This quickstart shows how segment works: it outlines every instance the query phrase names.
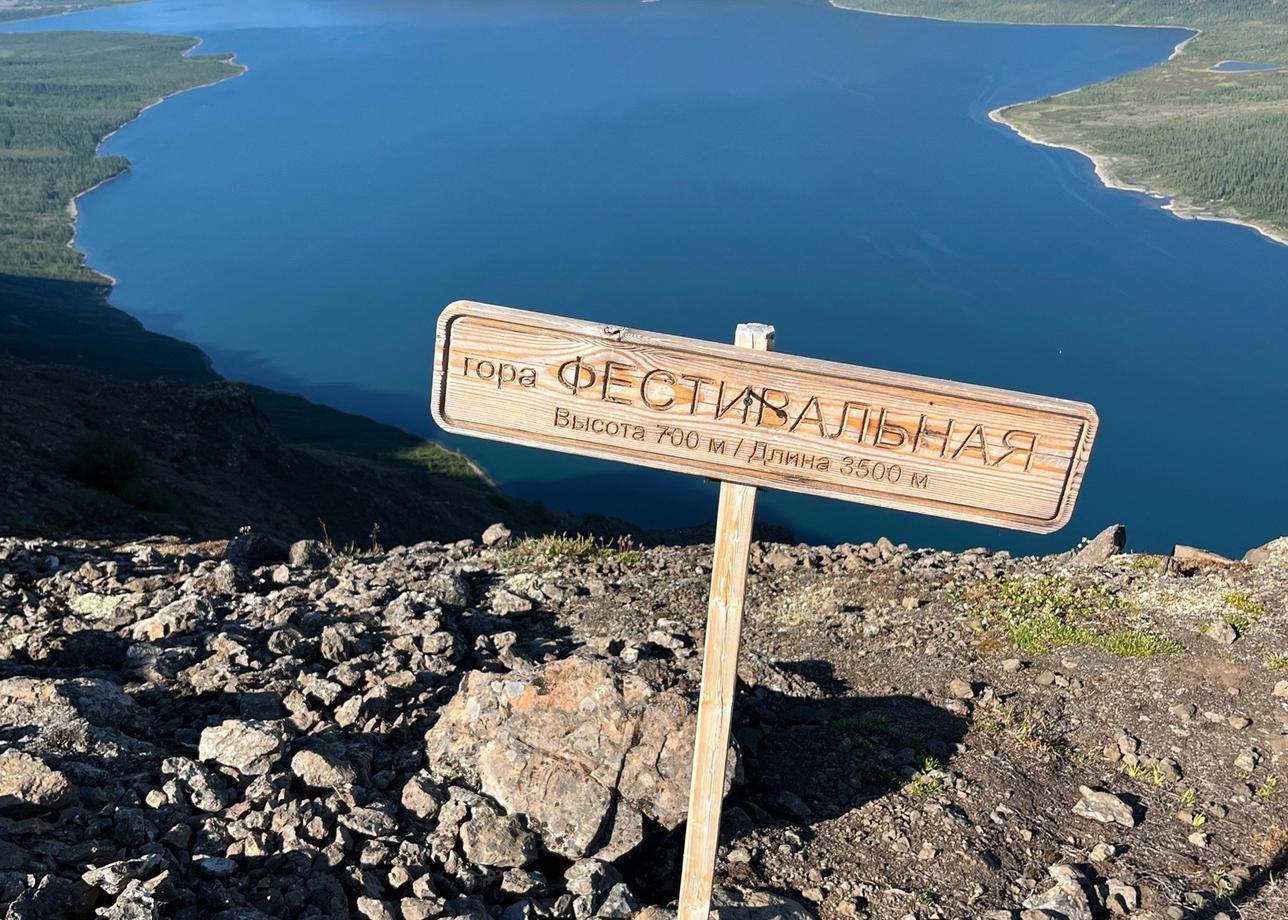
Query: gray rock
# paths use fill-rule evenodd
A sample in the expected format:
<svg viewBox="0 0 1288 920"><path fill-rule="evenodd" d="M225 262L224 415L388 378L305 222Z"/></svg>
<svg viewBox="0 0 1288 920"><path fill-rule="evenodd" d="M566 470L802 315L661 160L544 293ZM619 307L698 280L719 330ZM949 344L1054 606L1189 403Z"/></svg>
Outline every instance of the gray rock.
<svg viewBox="0 0 1288 920"><path fill-rule="evenodd" d="M1234 761L1234 765L1236 769L1244 773L1250 773L1254 771L1260 760L1260 753L1255 749L1250 748L1241 751Z"/></svg>
<svg viewBox="0 0 1288 920"><path fill-rule="evenodd" d="M155 897L143 882L131 878L110 907L98 910L97 915L102 920L156 920L160 915Z"/></svg>
<svg viewBox="0 0 1288 920"><path fill-rule="evenodd" d="M1050 887L1031 896L1023 902L1025 907L1031 910L1043 911L1070 920L1094 920L1091 902L1086 892L1078 882L1067 879L1059 879Z"/></svg>
<svg viewBox="0 0 1288 920"><path fill-rule="evenodd" d="M546 879L540 872L516 868L505 870L502 876L500 888L505 893L519 896L540 895L546 891Z"/></svg>
<svg viewBox="0 0 1288 920"><path fill-rule="evenodd" d="M471 604L472 594L469 584L457 573L448 571L439 573L430 579L429 590L444 606L466 607Z"/></svg>
<svg viewBox="0 0 1288 920"><path fill-rule="evenodd" d="M492 611L502 616L508 616L530 612L534 606L531 600L504 589L499 589L492 594L489 605Z"/></svg>
<svg viewBox="0 0 1288 920"><path fill-rule="evenodd" d="M1223 645L1232 645L1239 637L1238 632L1234 626L1223 619L1215 619L1204 628L1203 633L1208 639Z"/></svg>
<svg viewBox="0 0 1288 920"><path fill-rule="evenodd" d="M356 772L352 766L334 752L324 748L299 750L290 761L291 772L307 786L316 789L340 790L352 785L357 779Z"/></svg>
<svg viewBox="0 0 1288 920"><path fill-rule="evenodd" d="M131 630L132 637L139 641L157 641L173 635L181 635L191 633L214 619L214 609L209 600L203 597L188 596L175 601L150 616L138 621Z"/></svg>
<svg viewBox="0 0 1288 920"><path fill-rule="evenodd" d="M1075 814L1105 824L1115 823L1128 828L1135 827L1138 822L1135 809L1127 801L1112 793L1080 786L1081 798L1072 809Z"/></svg>
<svg viewBox="0 0 1288 920"><path fill-rule="evenodd" d="M398 916L389 904L376 898L368 897L357 897L356 902L358 916L372 920L398 920Z"/></svg>
<svg viewBox="0 0 1288 920"><path fill-rule="evenodd" d="M403 787L400 800L403 807L416 816L423 819L433 819L438 813L441 806L441 799L438 792L432 783L424 776L412 776Z"/></svg>
<svg viewBox="0 0 1288 920"><path fill-rule="evenodd" d="M321 541L305 539L295 542L289 547L288 558L289 564L294 567L304 569L321 569L327 567L332 560L332 553Z"/></svg>
<svg viewBox="0 0 1288 920"><path fill-rule="evenodd" d="M713 890L711 920L813 920L813 915L800 903L774 893L755 891L741 891L730 889L718 888Z"/></svg>
<svg viewBox="0 0 1288 920"><path fill-rule="evenodd" d="M491 525L482 533L482 541L485 546L492 547L504 544L511 538L512 532L505 524L497 522Z"/></svg>
<svg viewBox="0 0 1288 920"><path fill-rule="evenodd" d="M385 809L374 807L355 807L348 812L339 816L339 821L342 825L359 834L370 837L377 837L389 835L395 833L397 829L397 822Z"/></svg>
<svg viewBox="0 0 1288 920"><path fill-rule="evenodd" d="M218 565L212 575L212 580L218 593L229 596L238 595L247 591L251 583L250 575L245 568L225 560Z"/></svg>
<svg viewBox="0 0 1288 920"><path fill-rule="evenodd" d="M210 878L226 878L234 874L237 870L237 863L231 858L203 855L198 855L193 857L193 863L198 873Z"/></svg>
<svg viewBox="0 0 1288 920"><path fill-rule="evenodd" d="M446 780L464 774L509 813L526 815L548 850L575 860L592 854L608 860L626 853L642 840L645 817L672 830L686 815L690 754L695 718L691 704L679 693L654 691L641 677L618 672L607 662L575 658L549 662L526 674L499 675L471 672L426 737L429 770ZM730 777L736 764L730 757Z"/></svg>
<svg viewBox="0 0 1288 920"><path fill-rule="evenodd" d="M613 865L598 859L584 859L576 862L564 872L565 889L574 896L581 905L579 916L593 914L603 897L610 889L621 881L621 875Z"/></svg>
<svg viewBox="0 0 1288 920"><path fill-rule="evenodd" d="M954 678L949 684L947 688L947 696L952 699L961 700L969 700L974 698L975 694L975 690L971 683L965 680L958 678Z"/></svg>
<svg viewBox="0 0 1288 920"><path fill-rule="evenodd" d="M20 818L61 810L76 799L76 789L64 774L47 766L42 760L17 750L10 750L0 755L0 815Z"/></svg>
<svg viewBox="0 0 1288 920"><path fill-rule="evenodd" d="M153 876L161 869L162 860L159 854L154 853L141 857L109 863L103 866L89 869L82 874L82 879L86 884L96 887L110 895L119 895L132 880L143 879Z"/></svg>
<svg viewBox="0 0 1288 920"><path fill-rule="evenodd" d="M189 798L193 806L202 811L214 813L220 811L232 802L233 796L230 791L213 773L203 766L186 758L174 757L162 761L162 773L176 778Z"/></svg>
<svg viewBox="0 0 1288 920"><path fill-rule="evenodd" d="M1122 552L1126 542L1126 527L1121 524L1115 524L1106 528L1075 553L1071 561L1074 566L1091 568L1102 565L1109 559Z"/></svg>
<svg viewBox="0 0 1288 920"><path fill-rule="evenodd" d="M1288 537L1280 537L1259 547L1249 550L1244 556L1242 561L1252 566L1272 566L1278 568L1288 568Z"/></svg>
<svg viewBox="0 0 1288 920"><path fill-rule="evenodd" d="M523 868L537 857L538 849L535 836L524 828L516 818L480 811L460 827L460 837L464 854L474 864L490 868Z"/></svg>
<svg viewBox="0 0 1288 920"><path fill-rule="evenodd" d="M632 917L641 909L642 905L624 882L619 882L612 887L604 897L595 913L595 917L605 920L627 920Z"/></svg>
<svg viewBox="0 0 1288 920"><path fill-rule="evenodd" d="M241 565L250 570L282 562L288 561L288 548L282 542L263 534L247 533L238 536L230 540L224 554L224 558L232 563Z"/></svg>
<svg viewBox="0 0 1288 920"><path fill-rule="evenodd" d="M1182 569L1192 569L1204 566L1215 565L1228 565L1233 564L1232 560L1213 552L1203 549L1179 544L1174 547L1172 554L1173 559Z"/></svg>
<svg viewBox="0 0 1288 920"><path fill-rule="evenodd" d="M261 775L270 772L285 754L287 746L287 735L281 724L256 720L229 719L218 725L205 728L200 735L198 755L201 760L215 762L233 769L244 775Z"/></svg>
<svg viewBox="0 0 1288 920"><path fill-rule="evenodd" d="M96 891L79 880L71 880L52 875L44 875L35 884L26 886L13 902L9 904L4 920L68 920L89 917L96 895Z"/></svg>

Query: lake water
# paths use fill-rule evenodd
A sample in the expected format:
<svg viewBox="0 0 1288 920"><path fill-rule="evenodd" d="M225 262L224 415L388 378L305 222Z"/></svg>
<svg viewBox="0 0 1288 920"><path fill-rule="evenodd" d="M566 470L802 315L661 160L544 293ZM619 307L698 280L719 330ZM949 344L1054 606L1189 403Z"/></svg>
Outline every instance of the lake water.
<svg viewBox="0 0 1288 920"><path fill-rule="evenodd" d="M987 118L992 108L1107 78L1167 58L1182 31L968 25L875 16L833 9L820 0L457 2L158 0L21 26L140 30L201 35L205 51L234 51L249 74L153 107L105 146L134 160L133 172L82 199L78 242L95 266L121 279L113 301L147 323L206 347L224 374L284 388L430 434L426 402L435 314L452 299L468 298L725 341L739 320L775 323L780 350L1093 402L1103 423L1073 525L1055 537L1040 537L768 492L761 513L810 539L863 541L884 534L909 543L1056 551L1115 521L1126 522L1133 546L1159 551L1183 541L1234 553L1288 531L1285 345L1288 341L1288 250L1235 225L1174 219L1148 197L1102 189L1084 157L1028 144ZM665 526L712 519L714 488L692 478L463 439L458 442L514 493Z"/></svg>

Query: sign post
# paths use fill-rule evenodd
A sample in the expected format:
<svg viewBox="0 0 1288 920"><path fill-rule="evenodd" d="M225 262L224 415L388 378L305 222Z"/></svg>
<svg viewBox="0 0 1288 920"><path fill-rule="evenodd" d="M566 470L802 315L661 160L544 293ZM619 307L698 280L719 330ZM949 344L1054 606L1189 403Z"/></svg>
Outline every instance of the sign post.
<svg viewBox="0 0 1288 920"><path fill-rule="evenodd" d="M716 478L721 484L683 863L678 920L706 920L710 904L756 491L763 486L1041 533L1062 528L1072 513L1098 423L1094 408L1082 403L774 353L774 328L757 324L738 325L735 346L640 331L462 300L445 308L438 321L430 412L446 431Z"/></svg>
<svg viewBox="0 0 1288 920"><path fill-rule="evenodd" d="M757 487L724 482L720 486L702 674L694 748L677 920L707 920L710 902L724 788L745 591ZM773 327L757 324L739 324L735 340L737 346L759 350L773 350L775 335Z"/></svg>

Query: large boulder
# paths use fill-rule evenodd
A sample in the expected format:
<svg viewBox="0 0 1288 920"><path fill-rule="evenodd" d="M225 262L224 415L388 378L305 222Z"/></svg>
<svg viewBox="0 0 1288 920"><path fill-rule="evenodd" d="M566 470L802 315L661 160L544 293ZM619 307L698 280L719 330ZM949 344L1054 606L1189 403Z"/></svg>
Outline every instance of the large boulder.
<svg viewBox="0 0 1288 920"><path fill-rule="evenodd" d="M0 816L21 818L59 810L74 801L77 791L64 774L49 767L40 759L16 750L9 750L0 755Z"/></svg>
<svg viewBox="0 0 1288 920"><path fill-rule="evenodd" d="M281 724L269 721L228 719L218 725L206 727L200 735L198 756L200 760L213 762L232 768L244 775L262 775L271 771L286 752L288 738Z"/></svg>
<svg viewBox="0 0 1288 920"><path fill-rule="evenodd" d="M1250 550L1244 555L1243 560L1247 564L1255 566L1265 566L1288 567L1288 537L1280 537L1263 545Z"/></svg>
<svg viewBox="0 0 1288 920"><path fill-rule="evenodd" d="M143 711L118 685L105 680L88 678L54 679L13 677L0 681L0 729L14 733L35 746L28 750L53 750L83 753L93 750L104 755L112 754L119 746L136 747L137 743L124 732L140 730L147 723Z"/></svg>
<svg viewBox="0 0 1288 920"><path fill-rule="evenodd" d="M601 660L574 658L547 663L524 674L470 673L427 736L428 770L443 781L463 776L513 814L524 814L548 850L574 860L593 855L609 861L633 849L643 838L645 818L670 830L682 822L686 813L691 748L696 719L693 708L679 692L655 690L639 676L622 672Z"/></svg>

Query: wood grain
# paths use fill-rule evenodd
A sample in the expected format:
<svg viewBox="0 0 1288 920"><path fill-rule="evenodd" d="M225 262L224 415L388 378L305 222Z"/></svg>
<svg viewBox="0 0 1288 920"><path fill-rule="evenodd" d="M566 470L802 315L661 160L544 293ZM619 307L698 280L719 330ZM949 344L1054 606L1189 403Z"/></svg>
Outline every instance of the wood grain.
<svg viewBox="0 0 1288 920"><path fill-rule="evenodd" d="M683 472L741 484L783 489L1036 532L1053 532L1069 520L1095 436L1098 416L1087 404L642 331L461 300L445 309L438 322L431 410L437 423L448 431Z"/></svg>
<svg viewBox="0 0 1288 920"><path fill-rule="evenodd" d="M736 685L741 626L757 488L728 482L721 484L716 528L701 686L693 755L689 803L677 920L708 920L727 763L729 734ZM759 350L773 349L774 329L758 324L741 324L736 331L737 347Z"/></svg>

